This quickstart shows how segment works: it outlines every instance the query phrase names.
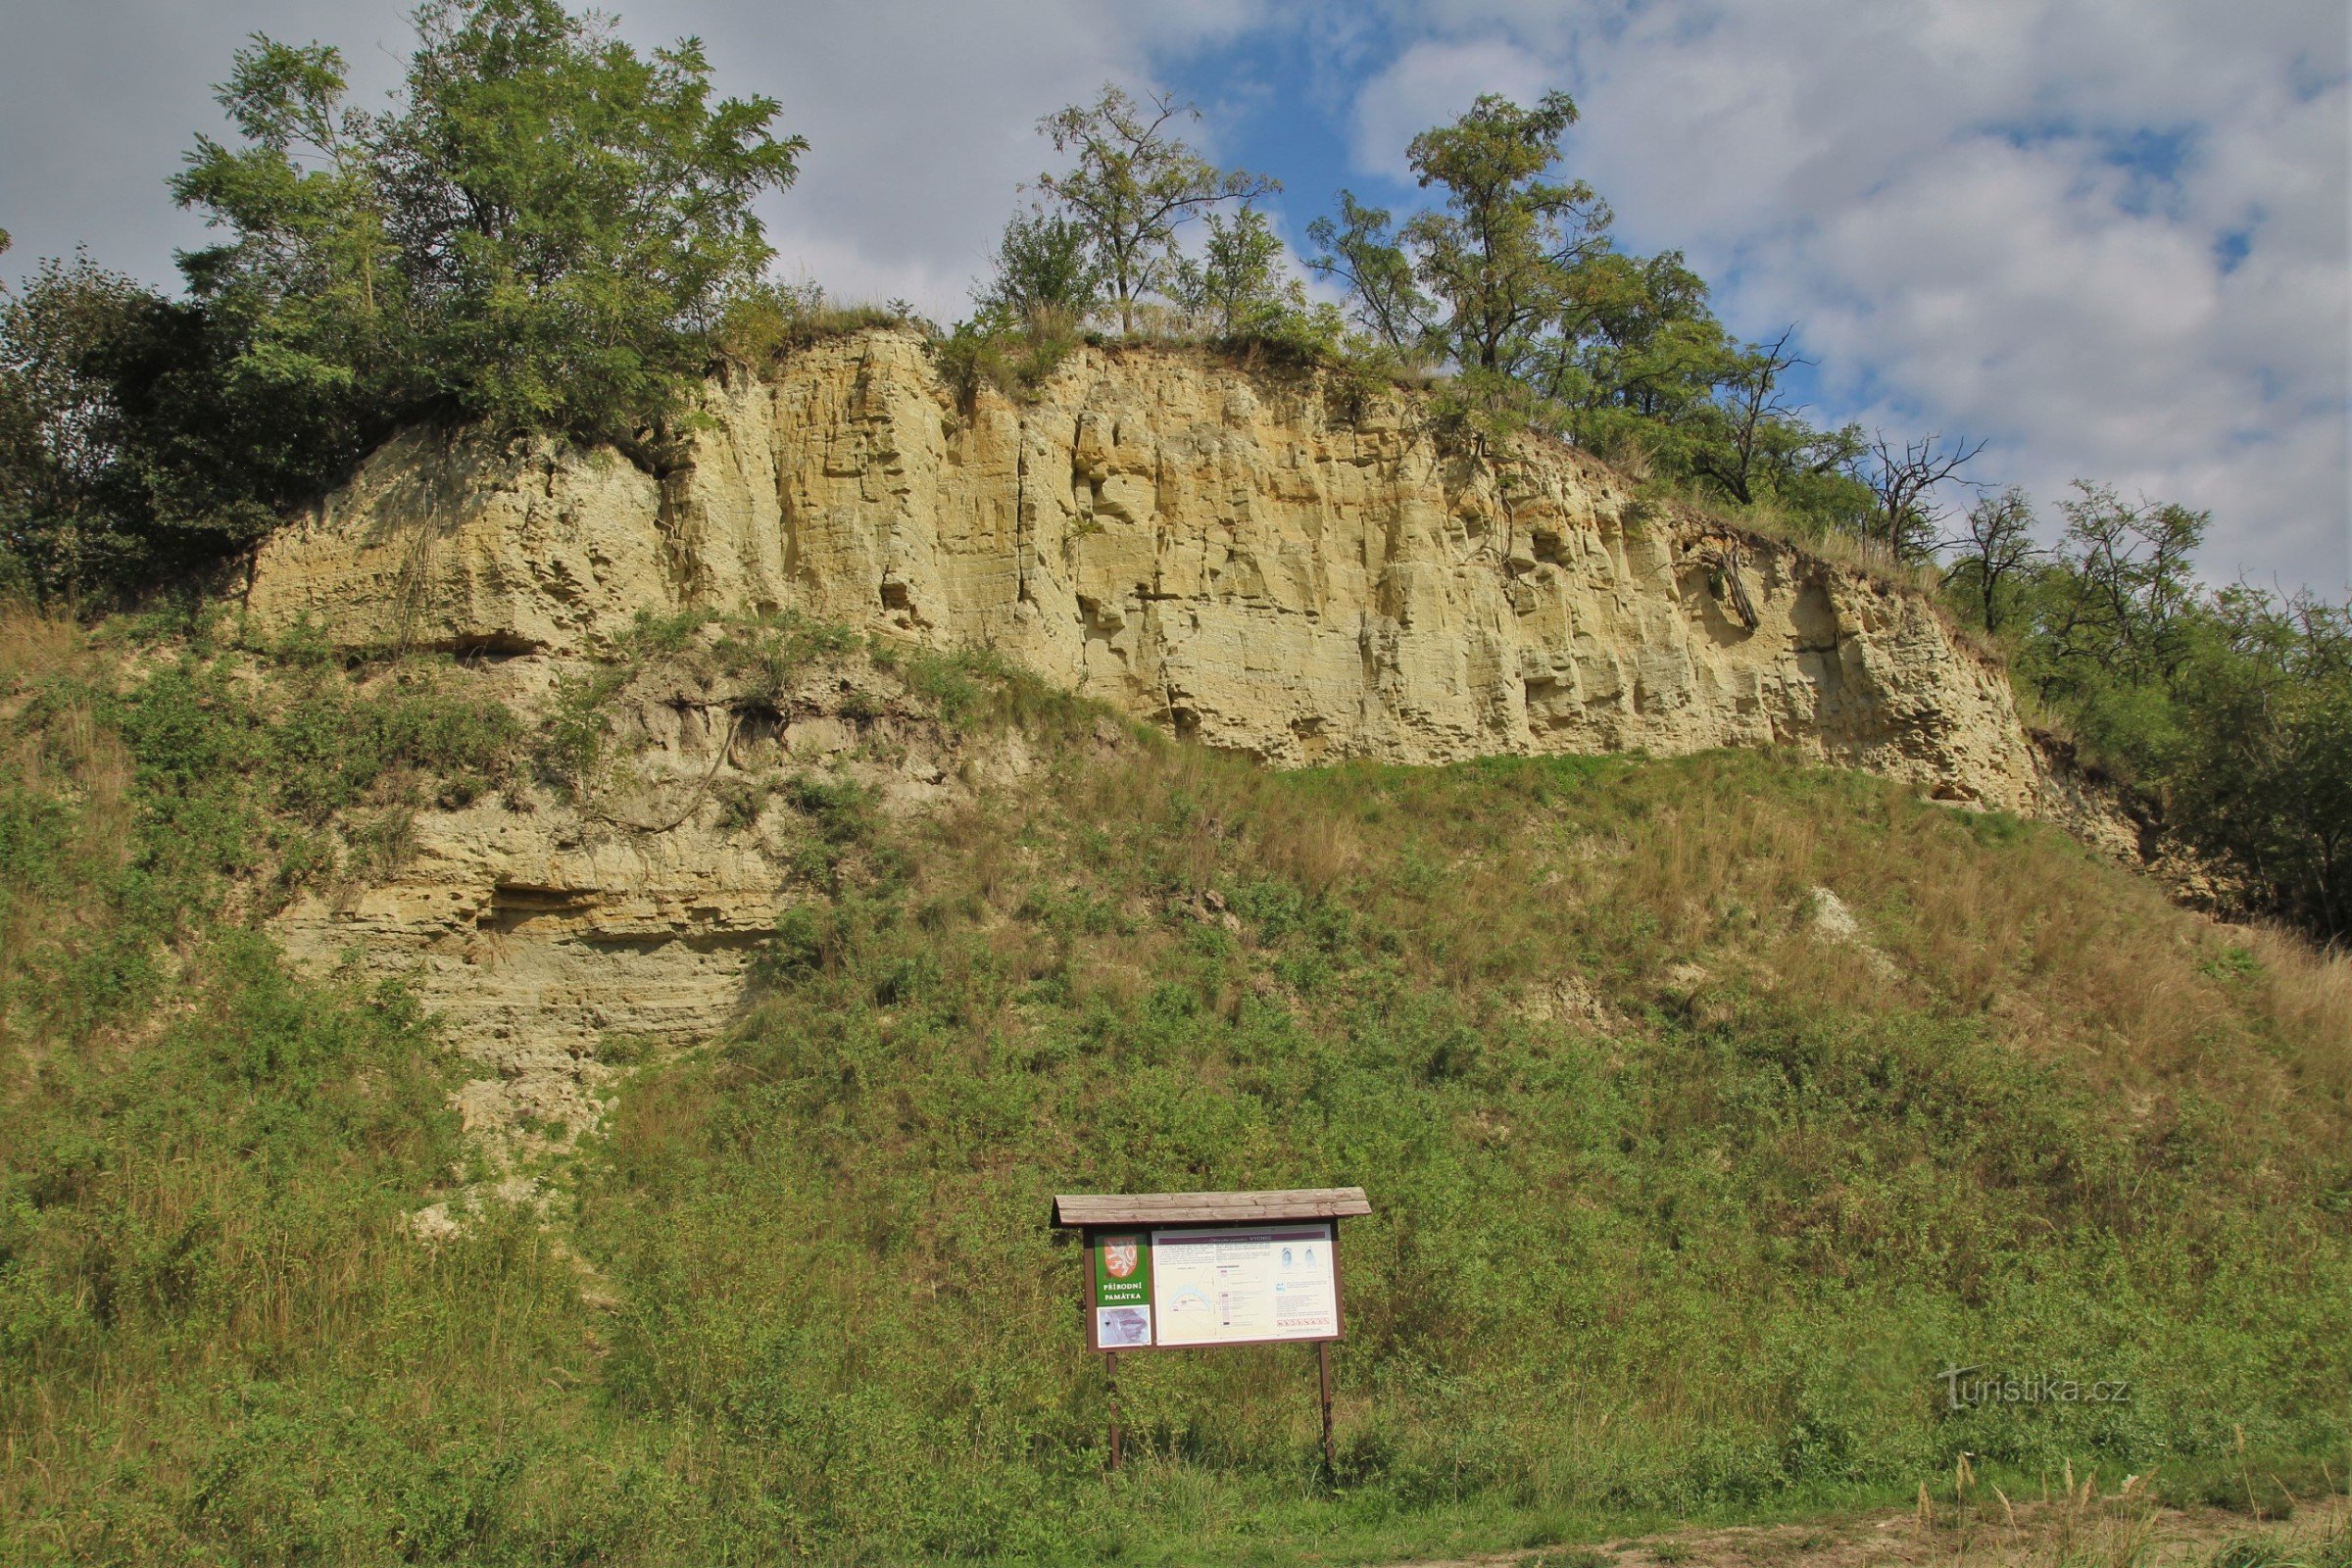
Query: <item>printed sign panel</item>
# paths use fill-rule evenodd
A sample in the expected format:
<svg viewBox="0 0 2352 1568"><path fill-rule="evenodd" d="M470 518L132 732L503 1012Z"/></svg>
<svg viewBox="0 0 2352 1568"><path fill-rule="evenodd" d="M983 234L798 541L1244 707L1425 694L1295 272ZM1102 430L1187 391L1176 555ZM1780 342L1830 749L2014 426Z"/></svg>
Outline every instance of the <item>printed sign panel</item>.
<svg viewBox="0 0 2352 1568"><path fill-rule="evenodd" d="M1247 1228L1162 1229L1151 1232L1152 1344L1167 1348L1338 1338L1340 1325L1333 1224L1319 1221Z"/></svg>
<svg viewBox="0 0 2352 1568"><path fill-rule="evenodd" d="M1142 1348L1152 1345L1152 1251L1149 1237L1142 1231L1097 1233L1091 1250L1095 1280L1094 1344L1100 1349Z"/></svg>

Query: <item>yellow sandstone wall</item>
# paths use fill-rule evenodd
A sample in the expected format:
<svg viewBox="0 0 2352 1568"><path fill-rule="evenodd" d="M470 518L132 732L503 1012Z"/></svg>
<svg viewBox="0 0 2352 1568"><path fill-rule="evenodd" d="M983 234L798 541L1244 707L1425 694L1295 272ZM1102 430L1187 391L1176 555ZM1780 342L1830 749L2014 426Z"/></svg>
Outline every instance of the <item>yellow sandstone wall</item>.
<svg viewBox="0 0 2352 1568"><path fill-rule="evenodd" d="M1343 410L1313 374L1239 368L1167 350L1082 349L1024 406L990 393L960 411L914 333L881 329L802 349L766 377L713 383L689 466L659 479L612 452L416 431L383 448L347 486L271 539L255 565L246 605L264 634L310 619L340 644L578 654L647 611L790 609L933 645L989 647L1050 678L1211 744L1288 765L1357 756L1419 763L1481 755L1783 744L1910 780L1942 798L2032 811L2038 775L2004 679L1959 646L1924 600L1862 573L1638 501L1622 476L1567 447L1538 442L1501 466L1451 452L1432 434L1420 395L1399 391ZM1734 570L1757 620L1752 630L1735 608Z"/></svg>

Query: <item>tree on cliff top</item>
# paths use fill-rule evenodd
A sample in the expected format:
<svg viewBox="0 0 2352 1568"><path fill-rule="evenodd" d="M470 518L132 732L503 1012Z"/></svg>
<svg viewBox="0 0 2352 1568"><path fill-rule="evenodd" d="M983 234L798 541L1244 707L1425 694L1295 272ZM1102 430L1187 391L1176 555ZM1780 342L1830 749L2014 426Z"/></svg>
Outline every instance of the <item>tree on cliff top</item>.
<svg viewBox="0 0 2352 1568"><path fill-rule="evenodd" d="M1064 215L1034 208L1014 215L1006 223L994 260L993 276L973 293L982 318L992 324L1017 325L1052 314L1076 321L1087 316L1100 303L1102 282L1088 227Z"/></svg>
<svg viewBox="0 0 2352 1568"><path fill-rule="evenodd" d="M181 259L193 293L235 345L229 374L278 388L283 396L341 403L372 421L438 407L513 426L624 439L669 413L704 366L703 338L731 293L755 281L771 254L752 206L761 192L790 184L805 141L770 133L779 107L768 97L711 99L709 60L692 37L643 56L615 35L610 18L570 15L557 0L430 0L412 16L420 40L393 108L378 115L343 108L344 65L335 49L254 38L218 93L244 141L235 149L202 136L172 190L230 236Z"/></svg>
<svg viewBox="0 0 2352 1568"><path fill-rule="evenodd" d="M1237 170L1219 170L1170 131L1179 119L1199 117L1196 108L1159 93L1140 102L1116 85L1106 85L1095 104L1070 106L1041 121L1040 128L1057 152L1074 155L1075 166L1064 172L1042 174L1038 184L1089 236L1100 275L1126 332L1133 330L1135 304L1146 293L1164 290L1181 260L1173 242L1182 223L1228 201L1250 202L1280 189L1278 181Z"/></svg>
<svg viewBox="0 0 2352 1568"><path fill-rule="evenodd" d="M1323 252L1312 265L1350 286L1359 318L1395 347L1452 361L1467 373L1529 376L1575 296L1579 269L1609 252L1610 210L1584 181L1554 182L1544 177L1560 159L1560 139L1578 115L1567 94L1550 91L1531 110L1494 94L1483 95L1453 123L1423 131L1408 146L1407 165L1420 186L1444 192L1444 206L1418 214L1396 231L1388 212L1365 207L1342 191L1342 220L1320 220L1309 230Z"/></svg>
<svg viewBox="0 0 2352 1568"><path fill-rule="evenodd" d="M382 113L347 108L344 62L334 48L253 37L217 92L236 141L200 136L170 188L223 236L179 258L190 297L173 301L83 263L44 265L21 295L0 293L0 567L43 595L86 599L185 578L251 543L287 509L320 492L399 422L438 414L632 444L659 430L699 382L721 311L756 282L771 254L752 206L760 193L790 184L806 143L771 133L778 106L766 97L712 99L708 61L693 38L641 57L602 16L572 16L556 0L430 0L413 15L419 40L403 87Z"/></svg>

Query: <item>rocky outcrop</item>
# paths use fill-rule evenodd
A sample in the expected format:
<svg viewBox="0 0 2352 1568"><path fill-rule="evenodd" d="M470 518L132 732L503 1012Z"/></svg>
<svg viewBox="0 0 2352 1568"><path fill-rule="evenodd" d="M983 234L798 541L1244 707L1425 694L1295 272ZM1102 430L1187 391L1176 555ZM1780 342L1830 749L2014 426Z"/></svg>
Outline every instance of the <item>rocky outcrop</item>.
<svg viewBox="0 0 2352 1568"><path fill-rule="evenodd" d="M352 482L269 541L252 572L246 609L265 634L310 620L340 644L577 653L616 634L641 612L791 610L923 643L988 647L1053 680L1200 740L1287 765L1358 756L1420 763L1483 755L1782 744L1907 779L1942 798L2033 811L2038 776L2002 675L1979 663L1919 596L1863 573L1641 500L1615 472L1568 447L1535 442L1504 464L1460 455L1435 436L1419 395L1401 391L1348 405L1313 374L1252 370L1168 350L1085 349L1025 405L988 394L960 409L914 333L883 329L806 348L767 375L713 383L688 466L658 478L610 450L503 446L476 434L409 433L373 456Z"/></svg>
<svg viewBox="0 0 2352 1568"><path fill-rule="evenodd" d="M853 787L887 813L934 812L1020 775L1032 764L1019 735L960 736L944 731L896 676L857 658L801 670L786 689L747 693L686 660L655 660L603 697L604 757L589 777L563 788L521 773L470 803L400 812L395 834L362 821L344 821L346 877L303 890L270 924L290 956L313 970L400 983L441 1025L468 1075L455 1097L470 1134L508 1170L516 1156L560 1147L597 1122L610 1085L625 1064L720 1036L746 1006L755 953L792 906L822 900L841 853L791 798L796 779ZM534 657L447 671L465 696L507 704L529 722L544 722L574 662ZM373 866L362 869L354 829L376 841Z"/></svg>

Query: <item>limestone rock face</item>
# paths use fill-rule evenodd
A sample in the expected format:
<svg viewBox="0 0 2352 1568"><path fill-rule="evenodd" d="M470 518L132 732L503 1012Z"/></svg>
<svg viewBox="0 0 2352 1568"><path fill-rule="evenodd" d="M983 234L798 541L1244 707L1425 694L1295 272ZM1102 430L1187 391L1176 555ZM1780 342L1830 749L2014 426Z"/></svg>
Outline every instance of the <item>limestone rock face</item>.
<svg viewBox="0 0 2352 1568"><path fill-rule="evenodd" d="M1312 374L1251 370L1164 350L1082 349L1025 406L986 393L961 410L914 333L881 329L803 349L765 377L713 382L688 466L658 479L613 452L413 433L384 447L347 486L268 543L253 571L246 608L265 634L309 618L340 644L581 653L645 612L788 609L927 644L988 647L1049 678L1201 740L1288 766L1355 756L1421 763L1483 755L1783 744L1907 779L1944 799L2034 811L2039 782L2005 681L1958 644L1925 602L1867 575L1636 499L1625 479L1571 448L1537 443L1501 465L1457 454L1435 437L1418 394L1396 392L1348 407Z"/></svg>
<svg viewBox="0 0 2352 1568"><path fill-rule="evenodd" d="M470 1077L455 1096L469 1131L500 1159L591 1128L621 1060L687 1048L722 1034L746 1006L754 956L788 907L824 898L824 874L808 858L824 847L781 791L787 778L813 777L866 788L886 812L932 812L971 799L975 790L1020 777L1033 763L1018 736L959 741L918 716L896 678L861 663L851 669L819 664L749 705L743 692L676 675L661 664L635 675L606 701L611 756L588 785L557 790L524 776L466 804L406 811L390 861L304 891L270 923L288 955L308 968L400 982L441 1024ZM453 673L468 696L504 703L526 719L544 719L559 681L583 670L555 656L504 660Z"/></svg>
<svg viewBox="0 0 2352 1568"><path fill-rule="evenodd" d="M418 813L409 853L392 877L332 900L309 894L272 923L280 942L296 960L320 971L354 959L369 978L400 980L438 1017L472 1076L456 1097L470 1132L496 1145L523 1120L584 1130L598 1115L612 1039L654 1050L699 1044L734 1021L755 945L773 934L777 912L796 897L789 872L755 834L720 834L698 822L663 836L585 832L577 813L547 804L526 815L490 799L461 811Z"/></svg>

